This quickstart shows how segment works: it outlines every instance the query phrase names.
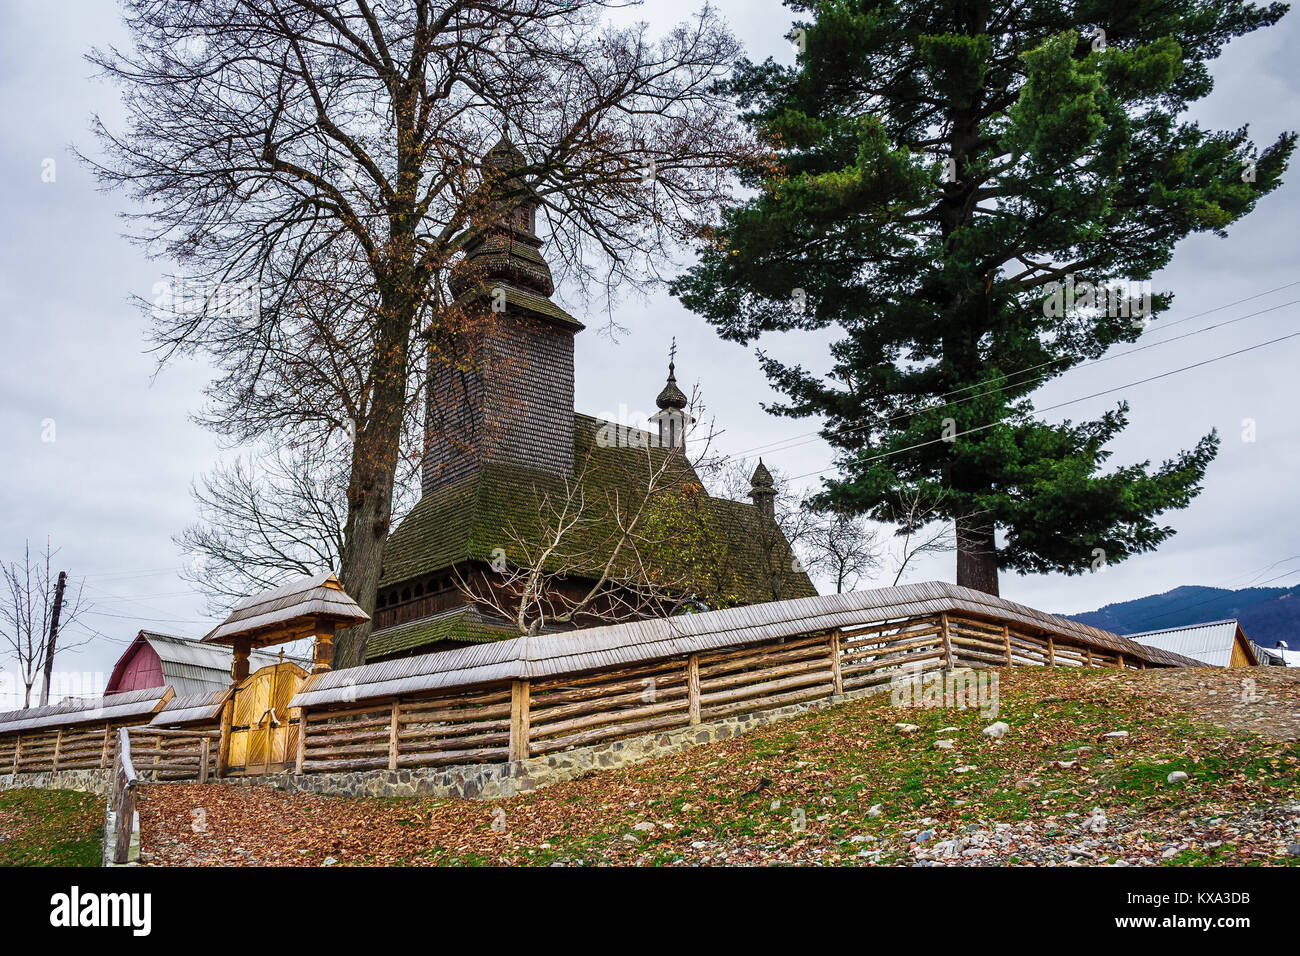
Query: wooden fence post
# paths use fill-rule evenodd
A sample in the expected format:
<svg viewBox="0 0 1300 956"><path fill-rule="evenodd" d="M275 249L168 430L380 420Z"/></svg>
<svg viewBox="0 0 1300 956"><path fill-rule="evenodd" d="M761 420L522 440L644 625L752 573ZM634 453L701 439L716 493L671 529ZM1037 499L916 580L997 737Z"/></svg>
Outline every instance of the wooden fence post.
<svg viewBox="0 0 1300 956"><path fill-rule="evenodd" d="M105 724L104 737L102 748L100 764L100 769L108 769L111 751L111 724Z"/></svg>
<svg viewBox="0 0 1300 956"><path fill-rule="evenodd" d="M1012 648L1010 638L1009 626L1005 624L1002 627L1006 660L1006 667L1013 667Z"/></svg>
<svg viewBox="0 0 1300 956"><path fill-rule="evenodd" d="M229 757L232 719L233 715L233 698L227 700L222 709L216 774L218 778L226 776L229 768Z"/></svg>
<svg viewBox="0 0 1300 956"><path fill-rule="evenodd" d="M305 757L305 747L309 721L307 708L301 708L299 717L295 764L295 774L302 774Z"/></svg>
<svg viewBox="0 0 1300 956"><path fill-rule="evenodd" d="M23 739L23 735L19 734L15 742L15 746L13 766L13 773L18 774Z"/></svg>
<svg viewBox="0 0 1300 956"><path fill-rule="evenodd" d="M208 779L208 771L210 756L210 738L205 734L200 739L200 752L199 783L207 783Z"/></svg>
<svg viewBox="0 0 1300 956"><path fill-rule="evenodd" d="M393 771L397 770L398 760L399 732L399 720L400 712L399 701L395 698L392 703L391 712L388 757L388 770Z"/></svg>
<svg viewBox="0 0 1300 956"><path fill-rule="evenodd" d="M1048 667L1055 667L1054 641L1053 636L1049 633L1047 636L1047 645Z"/></svg>
<svg viewBox="0 0 1300 956"><path fill-rule="evenodd" d="M57 731L56 735L55 744L52 761L52 770L57 772L64 730L61 726Z"/></svg>
<svg viewBox="0 0 1300 956"><path fill-rule="evenodd" d="M699 724L701 720L700 711L700 683L698 654L691 654L687 659L688 720L691 725Z"/></svg>
<svg viewBox="0 0 1300 956"><path fill-rule="evenodd" d="M1090 668L1094 666L1094 663L1090 646L1086 644L1084 646L1086 666Z"/></svg>
<svg viewBox="0 0 1300 956"><path fill-rule="evenodd" d="M1125 669L1125 659L1123 653L1118 653L1117 657L1117 661L1119 669Z"/></svg>
<svg viewBox="0 0 1300 956"><path fill-rule="evenodd" d="M831 634L832 695L836 697L843 697L843 687L841 661L841 629L834 629Z"/></svg>
<svg viewBox="0 0 1300 956"><path fill-rule="evenodd" d="M944 662L944 669L950 671L954 668L953 654L948 617L947 612L940 614L940 621Z"/></svg>
<svg viewBox="0 0 1300 956"><path fill-rule="evenodd" d="M530 717L529 684L528 680L516 680L512 682L511 697L511 715L508 759L512 762L524 760L529 757Z"/></svg>

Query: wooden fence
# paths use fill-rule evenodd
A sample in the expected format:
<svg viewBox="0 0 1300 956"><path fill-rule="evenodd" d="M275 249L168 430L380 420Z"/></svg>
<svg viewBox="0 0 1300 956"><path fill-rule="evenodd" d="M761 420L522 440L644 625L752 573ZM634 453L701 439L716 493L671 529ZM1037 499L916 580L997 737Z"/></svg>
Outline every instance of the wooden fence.
<svg viewBox="0 0 1300 956"><path fill-rule="evenodd" d="M909 674L958 667L1057 666L1146 668L1147 662L1082 640L956 614L944 613L686 655L580 675L505 682L454 693L426 693L304 709L296 770L307 773L409 768L512 761L829 697L888 683L904 666Z"/></svg>
<svg viewBox="0 0 1300 956"><path fill-rule="evenodd" d="M205 781L215 774L219 727L178 730L157 728L139 722L131 724L113 723L44 728L0 737L0 773L28 773L77 770L105 770L113 767L120 751L121 733L127 733L134 742L134 767L145 779L176 781L190 780Z"/></svg>

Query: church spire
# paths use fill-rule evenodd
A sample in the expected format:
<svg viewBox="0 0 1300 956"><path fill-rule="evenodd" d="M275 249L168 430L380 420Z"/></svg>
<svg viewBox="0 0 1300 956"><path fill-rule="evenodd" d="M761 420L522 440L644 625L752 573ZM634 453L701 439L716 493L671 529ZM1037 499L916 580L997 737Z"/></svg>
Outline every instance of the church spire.
<svg viewBox="0 0 1300 956"><path fill-rule="evenodd" d="M582 324L549 301L555 289L551 269L539 250L543 242L536 232L536 217L541 200L523 175L530 163L504 130L500 139L484 156L480 165L482 179L477 196L480 204L476 222L469 224L471 234L464 247L465 257L453 270L448 285L455 298L477 293L492 295L492 311L501 312L511 303L548 321L580 328Z"/></svg>
<svg viewBox="0 0 1300 956"><path fill-rule="evenodd" d="M656 403L660 411L651 417L651 421L657 423L659 443L661 447L672 448L684 448L686 431L694 422L694 418L685 410L688 404L687 396L678 387L675 376L675 365L676 343L674 338L671 345L667 384L657 397Z"/></svg>
<svg viewBox="0 0 1300 956"><path fill-rule="evenodd" d="M760 458L759 462L751 478L751 487L750 496L754 505L760 513L769 518L774 518L775 490L773 477Z"/></svg>
<svg viewBox="0 0 1300 956"><path fill-rule="evenodd" d="M670 350L667 384L657 397L656 402L658 408L662 410L673 409L679 411L683 410L688 403L687 398L677 385L675 374L675 362L676 344L674 336Z"/></svg>

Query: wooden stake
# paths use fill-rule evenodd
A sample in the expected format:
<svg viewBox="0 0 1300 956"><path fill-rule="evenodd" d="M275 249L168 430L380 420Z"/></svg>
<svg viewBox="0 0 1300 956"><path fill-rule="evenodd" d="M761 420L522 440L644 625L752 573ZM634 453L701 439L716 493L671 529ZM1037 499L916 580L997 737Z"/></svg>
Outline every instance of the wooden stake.
<svg viewBox="0 0 1300 956"><path fill-rule="evenodd" d="M199 783L207 783L208 779L208 769L210 757L210 739L206 734L200 738L200 750Z"/></svg>
<svg viewBox="0 0 1300 956"><path fill-rule="evenodd" d="M948 616L946 612L940 615L940 621L942 640L944 664L944 669L949 671L953 669L954 665L951 639Z"/></svg>
<svg viewBox="0 0 1300 956"><path fill-rule="evenodd" d="M1052 635L1048 634L1047 638L1048 666L1055 666L1054 641Z"/></svg>
<svg viewBox="0 0 1300 956"><path fill-rule="evenodd" d="M528 680L516 680L512 682L510 735L508 759L512 762L527 759L529 755L530 717L529 684Z"/></svg>
<svg viewBox="0 0 1300 956"><path fill-rule="evenodd" d="M395 698L392 703L389 733L388 768L391 772L397 769L398 755L399 731L400 727L399 722L400 710L399 701Z"/></svg>
<svg viewBox="0 0 1300 956"><path fill-rule="evenodd" d="M229 757L232 719L233 713L233 698L228 700L223 706L221 717L220 735L216 773L219 778L227 775L229 768Z"/></svg>
<svg viewBox="0 0 1300 956"><path fill-rule="evenodd" d="M308 725L308 715L305 708L300 710L298 726L298 733L295 762L295 773L300 775L303 771L303 766L305 758L305 747Z"/></svg>
<svg viewBox="0 0 1300 956"><path fill-rule="evenodd" d="M694 725L700 723L700 682L698 654L691 654L687 660L687 679L689 724Z"/></svg>
<svg viewBox="0 0 1300 956"><path fill-rule="evenodd" d="M832 694L837 697L843 696L843 687L841 663L841 630L835 629L831 635Z"/></svg>
<svg viewBox="0 0 1300 956"><path fill-rule="evenodd" d="M100 768L104 769L108 768L111 751L111 724L106 724L104 732L104 738L101 755Z"/></svg>
<svg viewBox="0 0 1300 956"><path fill-rule="evenodd" d="M1002 628L1006 659L1006 667L1013 667L1011 642L1010 641L1009 626L1004 624Z"/></svg>
<svg viewBox="0 0 1300 956"><path fill-rule="evenodd" d="M52 770L58 771L59 758L64 730L61 726L56 733L56 737L52 763Z"/></svg>

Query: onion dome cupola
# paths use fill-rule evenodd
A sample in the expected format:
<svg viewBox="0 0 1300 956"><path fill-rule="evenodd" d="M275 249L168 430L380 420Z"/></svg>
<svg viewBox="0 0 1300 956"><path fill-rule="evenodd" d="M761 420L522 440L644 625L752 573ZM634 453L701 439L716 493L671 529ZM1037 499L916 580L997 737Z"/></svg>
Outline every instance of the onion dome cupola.
<svg viewBox="0 0 1300 956"><path fill-rule="evenodd" d="M675 377L675 359L676 345L674 339L670 354L667 383L655 400L660 411L650 418L657 425L659 446L667 448L684 448L686 433L695 420L686 410L688 399L678 386Z"/></svg>
<svg viewBox="0 0 1300 956"><path fill-rule="evenodd" d="M455 266L449 280L449 289L458 302L471 298L487 298L494 312L517 312L577 331L583 328L582 323L549 300L555 289L551 269L540 251L542 241L535 231L540 198L524 176L529 161L505 133L484 156L480 164L481 180L464 247L464 259Z"/></svg>
<svg viewBox="0 0 1300 956"><path fill-rule="evenodd" d="M754 505L761 513L770 518L774 518L774 505L776 493L772 475L760 458L760 460L751 478L751 486L750 497Z"/></svg>

